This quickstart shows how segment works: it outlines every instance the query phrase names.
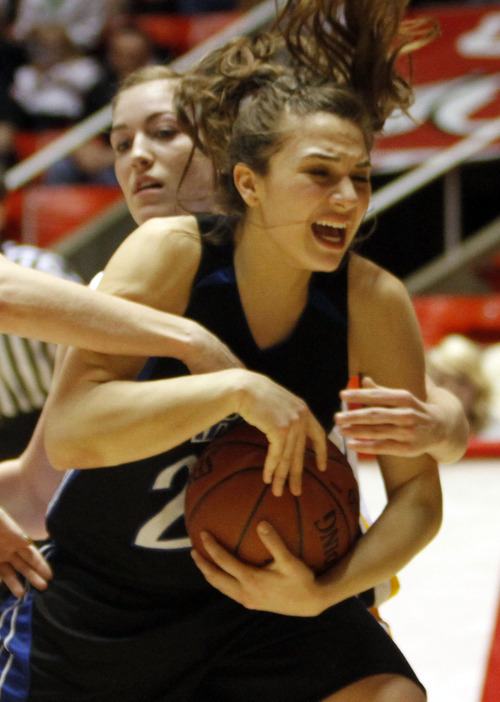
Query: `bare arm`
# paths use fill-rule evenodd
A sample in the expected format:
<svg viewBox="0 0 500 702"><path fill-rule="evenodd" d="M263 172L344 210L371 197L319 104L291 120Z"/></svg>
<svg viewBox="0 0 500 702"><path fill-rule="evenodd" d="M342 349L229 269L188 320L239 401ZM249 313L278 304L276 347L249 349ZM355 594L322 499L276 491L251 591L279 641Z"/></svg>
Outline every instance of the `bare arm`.
<svg viewBox="0 0 500 702"><path fill-rule="evenodd" d="M452 393L435 385L426 375L427 398L424 402L409 391L380 386L369 377L364 377L360 389L349 389L342 392L341 397L346 403L363 406L337 413L335 419L339 431L347 440L348 447L355 451L373 454L387 454L399 456L414 456L428 452L437 462L450 463L458 461L465 453L469 435L469 427L462 404Z"/></svg>
<svg viewBox="0 0 500 702"><path fill-rule="evenodd" d="M54 470L49 463L45 453L41 420L40 420L29 445L20 458L0 463L0 492L2 504L0 511L0 577L14 594L19 597L25 592L20 578L20 574L37 589L45 589L51 576L51 569L30 539L46 539L45 516L50 498L60 482L62 474Z"/></svg>
<svg viewBox="0 0 500 702"><path fill-rule="evenodd" d="M46 456L43 438L44 409L29 444L23 453L19 458L0 463L0 494L2 506L0 510L0 577L14 594L19 597L25 592L20 578L20 574L37 589L45 589L51 576L51 568L30 539L40 540L46 538L45 517L49 502L60 483L62 474L53 469Z"/></svg>
<svg viewBox="0 0 500 702"><path fill-rule="evenodd" d="M242 365L226 347L204 328L192 321L170 314L160 312L148 306L126 301L44 273L19 266L0 255L0 328L3 333L14 334L69 346L77 346L103 353L116 354L172 356L185 362L192 372Z"/></svg>
<svg viewBox="0 0 500 702"><path fill-rule="evenodd" d="M234 412L264 431L271 443L264 469L266 479L273 482L273 489L279 493L290 469L292 489L299 491L305 437L310 436L317 449L319 466L324 468L326 461L326 446L324 432L304 402L266 377L242 368L138 383L134 381L144 362L142 357L109 356L73 349L68 352L62 372L49 398L45 439L50 460L56 468L93 468L137 460L168 450ZM110 260L101 282L103 289L118 295L125 295L176 314L183 314L199 262L201 250L196 220L190 216L165 220L150 220L126 241Z"/></svg>
<svg viewBox="0 0 500 702"><path fill-rule="evenodd" d="M42 413L28 446L20 457L0 463L0 499L2 507L16 520L23 531L35 539L41 539L46 538L45 517L49 502L52 497L62 478L62 474L51 466L45 451L43 436L43 429L44 413Z"/></svg>
<svg viewBox="0 0 500 702"><path fill-rule="evenodd" d="M417 457L382 456L378 458L388 498L385 510L346 558L320 581L325 598L354 595L390 577L410 561L436 534L440 526L442 514L440 481L436 463L427 453ZM405 389L421 400L425 398L425 363L419 327L411 302L403 285L389 274L361 258L354 257L351 265L349 315L350 327L350 366L354 374L367 375L383 386Z"/></svg>

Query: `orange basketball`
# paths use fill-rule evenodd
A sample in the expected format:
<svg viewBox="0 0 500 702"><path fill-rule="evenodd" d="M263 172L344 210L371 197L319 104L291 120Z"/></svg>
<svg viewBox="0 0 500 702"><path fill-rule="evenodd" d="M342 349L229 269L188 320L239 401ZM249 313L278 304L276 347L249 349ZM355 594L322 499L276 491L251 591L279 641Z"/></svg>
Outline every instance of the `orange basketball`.
<svg viewBox="0 0 500 702"><path fill-rule="evenodd" d="M201 531L207 530L227 549L243 561L262 567L272 559L257 534L256 526L263 520L272 524L290 550L316 572L321 573L342 557L352 545L359 533L359 495L357 481L345 456L332 442L328 441L327 472L318 471L314 451L308 447L305 453L301 496L293 496L286 486L283 495L275 498L270 487L263 482L263 467L269 443L264 434L251 425L241 424L211 442L192 470L186 494L185 517L188 532L194 546L204 557L209 558L200 537Z"/></svg>

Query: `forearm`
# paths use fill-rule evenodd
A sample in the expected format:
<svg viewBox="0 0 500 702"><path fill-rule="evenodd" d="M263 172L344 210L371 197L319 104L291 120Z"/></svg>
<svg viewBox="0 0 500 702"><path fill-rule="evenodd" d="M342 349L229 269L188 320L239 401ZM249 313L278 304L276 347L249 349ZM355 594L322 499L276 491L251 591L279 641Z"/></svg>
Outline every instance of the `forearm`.
<svg viewBox="0 0 500 702"><path fill-rule="evenodd" d="M90 290L83 286L37 271L23 268L2 258L0 272L0 329L4 333L37 338L44 341L90 349L101 353L152 356L172 356L189 364L200 345L200 341L207 332L193 321L100 292Z"/></svg>
<svg viewBox="0 0 500 702"><path fill-rule="evenodd" d="M52 464L58 469L103 467L138 460L164 452L194 436L237 410L242 380L247 371L229 370L213 373L144 382L116 380L95 384L75 394L63 387L49 403L45 435L46 449Z"/></svg>
<svg viewBox="0 0 500 702"><path fill-rule="evenodd" d="M438 531L441 521L441 493L437 472L433 467L398 489L391 497L385 509L367 533L362 536L349 554L323 576L317 579L319 611L350 597L365 591L391 577L399 571L434 538Z"/></svg>
<svg viewBox="0 0 500 702"><path fill-rule="evenodd" d="M46 537L45 518L48 502L42 498L38 489L34 489L30 482L23 473L19 458L0 463L0 505L17 523L26 534L35 539L41 539Z"/></svg>

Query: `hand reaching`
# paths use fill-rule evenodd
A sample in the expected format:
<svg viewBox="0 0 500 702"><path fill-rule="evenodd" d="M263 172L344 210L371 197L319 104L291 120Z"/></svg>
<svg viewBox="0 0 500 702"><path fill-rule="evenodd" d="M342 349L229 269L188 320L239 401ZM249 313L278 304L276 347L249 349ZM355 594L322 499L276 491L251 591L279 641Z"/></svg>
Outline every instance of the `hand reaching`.
<svg viewBox="0 0 500 702"><path fill-rule="evenodd" d="M327 461L326 436L323 429L303 400L265 376L255 373L247 374L243 390L243 399L237 411L242 418L265 433L270 443L264 466L263 476L266 483L272 483L273 495L280 496L287 479L292 494L300 495L305 450L307 438L311 439L316 456L318 470L326 471Z"/></svg>
<svg viewBox="0 0 500 702"><path fill-rule="evenodd" d="M341 398L350 405L360 405L355 409L350 409L335 414L335 421L340 434L345 437L348 448L362 453L381 454L410 457L432 452L433 448L442 441L445 434L446 419L443 415L443 410L439 405L419 400L409 391L384 387L377 384L367 376L362 379L362 387L358 389L348 389L341 392Z"/></svg>
<svg viewBox="0 0 500 702"><path fill-rule="evenodd" d="M41 590L45 589L52 575L50 567L29 537L25 535L17 524L4 510L0 507L0 577L13 594L17 597L21 597L26 592L19 576L21 575L35 587Z"/></svg>

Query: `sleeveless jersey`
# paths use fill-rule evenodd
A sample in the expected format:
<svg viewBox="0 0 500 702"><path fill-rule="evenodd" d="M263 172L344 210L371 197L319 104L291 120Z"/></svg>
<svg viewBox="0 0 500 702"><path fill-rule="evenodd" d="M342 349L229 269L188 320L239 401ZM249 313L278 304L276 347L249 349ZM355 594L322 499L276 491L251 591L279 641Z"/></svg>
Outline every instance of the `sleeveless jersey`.
<svg viewBox="0 0 500 702"><path fill-rule="evenodd" d="M132 702L205 702L270 700L296 702L321 699L365 676L396 672L419 682L392 640L358 598L350 598L314 617L289 617L262 611L249 611L208 584L190 558L190 544L183 519L184 493L189 470L209 440L241 419L233 415L174 449L148 459L116 467L68 472L54 500L47 517L51 541L46 553L55 575L46 591L29 591L21 601L11 597L0 610L0 696L3 702L77 702L93 700ZM328 432L339 404L338 391L347 384L347 265L332 274L313 275L307 304L291 336L270 349L259 349L250 333L239 298L230 246L205 245L186 314L218 334L250 368L267 374L304 398ZM140 376L143 380L184 375L188 371L178 360L150 359Z"/></svg>
<svg viewBox="0 0 500 702"><path fill-rule="evenodd" d="M143 588L145 593L162 593L167 587L183 593L194 583L200 584L204 582L189 558L190 542L186 534L183 516L184 491L189 471L208 441L240 418L230 417L199 436L163 454L122 466L68 472L48 514L48 529L58 547L53 556L57 561L59 552L72 557L86 569L101 572L105 577L134 588ZM306 308L289 338L272 348L260 350L252 338L240 301L232 260L232 246L204 243L201 262L185 315L198 321L220 337L250 369L266 374L304 399L327 432L332 428L334 412L339 408L339 391L347 385L347 265L333 274L318 274L313 276ZM140 377L142 380L171 377L186 374L187 370L181 362L169 357L149 360Z"/></svg>

